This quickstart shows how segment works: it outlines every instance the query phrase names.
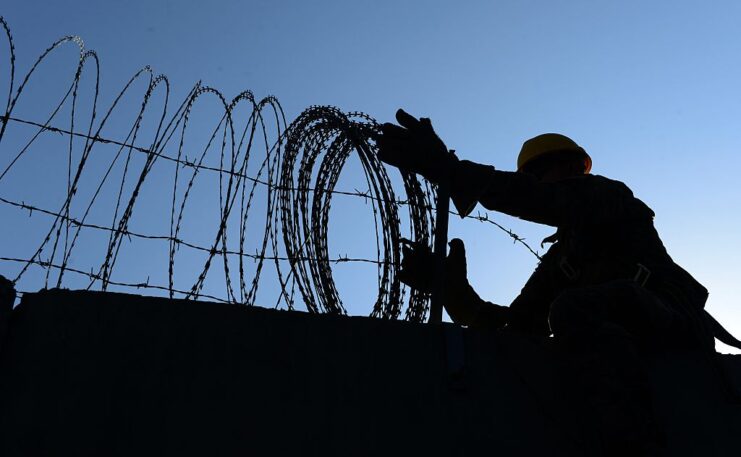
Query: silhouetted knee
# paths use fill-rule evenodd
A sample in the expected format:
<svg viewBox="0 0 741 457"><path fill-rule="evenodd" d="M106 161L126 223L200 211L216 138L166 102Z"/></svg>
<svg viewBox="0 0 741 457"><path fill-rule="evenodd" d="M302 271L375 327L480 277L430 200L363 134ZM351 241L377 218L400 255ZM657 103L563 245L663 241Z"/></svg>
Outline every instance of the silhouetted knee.
<svg viewBox="0 0 741 457"><path fill-rule="evenodd" d="M657 299L650 293L632 281L620 280L600 285L566 290L550 305L549 324L555 336L612 335L622 335L628 333L635 336L645 337L651 328L658 328L661 315L665 310Z"/></svg>
<svg viewBox="0 0 741 457"><path fill-rule="evenodd" d="M549 314L549 324L552 332L555 336L583 332L593 328L597 319L595 315L598 306L583 289L571 289L563 292L551 303Z"/></svg>

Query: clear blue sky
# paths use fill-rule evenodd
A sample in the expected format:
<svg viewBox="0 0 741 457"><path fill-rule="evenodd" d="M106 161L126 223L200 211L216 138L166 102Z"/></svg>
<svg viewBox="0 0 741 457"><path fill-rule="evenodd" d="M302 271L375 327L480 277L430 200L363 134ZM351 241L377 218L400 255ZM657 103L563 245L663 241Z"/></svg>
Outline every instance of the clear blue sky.
<svg viewBox="0 0 741 457"><path fill-rule="evenodd" d="M328 104L347 110L363 110L379 120L389 120L398 106L432 119L440 136L464 158L511 170L523 139L548 131L564 132L585 147L595 160L593 172L624 181L657 213L656 225L671 255L711 290L708 309L732 331L741 335L741 279L739 226L741 125L741 34L738 29L741 3L734 1L473 1L469 2L399 1L92 1L45 2L6 0L0 10L13 29L21 74L46 46L63 35L76 34L101 56L103 107L137 69L148 64L169 77L178 103L198 79L230 96L249 88L259 97L275 94L291 120L309 105ZM483 297L507 305L535 267L535 259L501 233L472 221L453 221L450 234L468 242L470 279ZM551 233L551 229L496 215L497 219L534 243ZM347 289L373 291L373 281L365 283L362 277L373 270L337 273ZM337 252L351 254L348 241L337 235ZM366 313L363 304L349 307L353 313ZM24 112L35 112L31 98ZM345 182L351 188L354 175L350 172Z"/></svg>

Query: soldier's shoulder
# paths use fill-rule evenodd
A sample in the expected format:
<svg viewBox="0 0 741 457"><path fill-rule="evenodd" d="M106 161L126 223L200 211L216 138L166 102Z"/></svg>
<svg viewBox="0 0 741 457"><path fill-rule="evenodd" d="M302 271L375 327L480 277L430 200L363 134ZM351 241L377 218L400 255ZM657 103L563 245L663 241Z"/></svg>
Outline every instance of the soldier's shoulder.
<svg viewBox="0 0 741 457"><path fill-rule="evenodd" d="M643 216L653 219L654 213L644 202L635 196L630 188L624 182L597 175L585 175L585 181L590 183L593 200L617 215L632 214L634 217Z"/></svg>
<svg viewBox="0 0 741 457"><path fill-rule="evenodd" d="M588 174L574 179L581 181L585 186L591 187L593 191L600 191L623 194L625 196L633 197L633 192L624 182L599 175Z"/></svg>
<svg viewBox="0 0 741 457"><path fill-rule="evenodd" d="M594 183L601 185L610 186L629 187L623 182L618 180L595 174L588 174L583 176L586 181Z"/></svg>

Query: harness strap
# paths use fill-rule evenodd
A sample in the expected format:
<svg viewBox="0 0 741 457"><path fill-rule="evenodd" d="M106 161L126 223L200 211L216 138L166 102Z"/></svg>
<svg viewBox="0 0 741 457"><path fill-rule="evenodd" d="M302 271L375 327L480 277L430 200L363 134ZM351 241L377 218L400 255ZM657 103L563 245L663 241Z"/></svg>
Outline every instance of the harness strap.
<svg viewBox="0 0 741 457"><path fill-rule="evenodd" d="M579 276L579 270L573 267L569 262L566 256L563 256L559 262L559 267L569 281L575 281Z"/></svg>
<svg viewBox="0 0 741 457"><path fill-rule="evenodd" d="M645 287L646 283L651 275L652 271L642 264L637 262L637 270L633 280L641 286Z"/></svg>

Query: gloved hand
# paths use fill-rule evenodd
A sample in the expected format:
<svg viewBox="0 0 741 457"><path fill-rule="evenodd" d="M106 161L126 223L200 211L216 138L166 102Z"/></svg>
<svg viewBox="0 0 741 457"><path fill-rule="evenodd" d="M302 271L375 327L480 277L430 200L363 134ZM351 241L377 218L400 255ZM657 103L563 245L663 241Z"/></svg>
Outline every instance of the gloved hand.
<svg viewBox="0 0 741 457"><path fill-rule="evenodd" d="M406 239L402 239L402 251L403 255L399 277L404 284L426 293L432 293L436 279L435 265L436 259L430 247L417 241L416 243ZM445 262L446 289L456 290L468 285L465 252L465 247L462 240L455 238L448 243L450 250Z"/></svg>
<svg viewBox="0 0 741 457"><path fill-rule="evenodd" d="M445 265L446 274L445 291L445 307L448 314L455 322L464 325L470 325L476 318L482 301L470 285L467 278L467 266L465 246L461 239L455 238L449 242L449 250Z"/></svg>
<svg viewBox="0 0 741 457"><path fill-rule="evenodd" d="M436 259L430 247L419 242L413 242L406 239L402 239L402 261L399 276L400 281L412 288L428 294L431 293L434 287L435 275L435 265Z"/></svg>
<svg viewBox="0 0 741 457"><path fill-rule="evenodd" d="M445 262L445 300L444 305L446 310L453 321L462 325L486 328L500 328L506 324L508 308L493 304L482 300L469 284L467 277L467 266L465 250L465 246L462 240L455 238L449 242L449 252ZM426 293L431 293L435 283L435 257L429 247L420 243L413 243L404 239L402 266L399 275L401 281L411 287Z"/></svg>
<svg viewBox="0 0 741 457"><path fill-rule="evenodd" d="M388 123L383 124L380 135L377 139L377 144L379 148L379 158L384 162L403 170L420 174L432 182L438 183L448 177L458 159L453 153L448 151L447 147L434 131L430 119L426 118L417 119L399 108L396 114L396 118L399 125Z"/></svg>

